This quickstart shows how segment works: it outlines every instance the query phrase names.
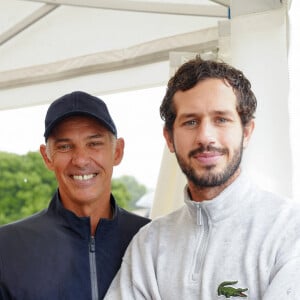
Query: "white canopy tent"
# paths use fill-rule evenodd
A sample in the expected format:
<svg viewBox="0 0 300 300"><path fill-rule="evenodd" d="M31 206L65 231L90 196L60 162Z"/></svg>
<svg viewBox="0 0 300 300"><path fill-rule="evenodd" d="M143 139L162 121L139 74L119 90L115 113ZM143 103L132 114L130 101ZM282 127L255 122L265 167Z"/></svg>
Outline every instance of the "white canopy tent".
<svg viewBox="0 0 300 300"><path fill-rule="evenodd" d="M48 103L65 93L75 90L83 90L98 95L128 90L165 85L171 73L185 60L199 53L206 57L220 58L243 70L251 81L258 100L257 127L250 146L246 153L245 167L259 184L274 191L288 196L292 196L292 170L289 127L288 93L289 89L288 74L288 13L290 2L279 0L172 0L168 1L126 0L58 0L49 1L1 0L0 8L0 109L6 109ZM182 189L185 181L177 166L174 157L165 150L163 158L152 211L152 217L165 214L182 204Z"/></svg>
<svg viewBox="0 0 300 300"><path fill-rule="evenodd" d="M99 95L125 90L166 84L169 75L168 58L170 51L203 51L217 46L217 21L227 18L228 8L210 1L197 0L164 2L160 1L126 1L122 0L98 1L28 1L6 0L0 2L0 27L3 31L0 35L1 54L0 73L1 109L20 106L47 103L63 93L80 88Z"/></svg>

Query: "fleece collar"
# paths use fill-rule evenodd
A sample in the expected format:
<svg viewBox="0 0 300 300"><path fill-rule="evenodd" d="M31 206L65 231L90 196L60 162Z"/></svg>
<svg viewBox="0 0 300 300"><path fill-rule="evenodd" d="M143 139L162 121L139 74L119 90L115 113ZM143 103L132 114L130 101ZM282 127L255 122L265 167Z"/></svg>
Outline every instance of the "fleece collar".
<svg viewBox="0 0 300 300"><path fill-rule="evenodd" d="M216 197L210 200L206 200L198 202L192 200L189 195L187 186L185 187L184 192L184 200L186 204L188 210L191 216L196 220L198 218L199 220L199 210L202 214L204 211L211 222L217 222L232 216L240 210L243 204L248 197L251 192L252 183L248 179L246 176L241 173L236 179L233 183L226 188Z"/></svg>

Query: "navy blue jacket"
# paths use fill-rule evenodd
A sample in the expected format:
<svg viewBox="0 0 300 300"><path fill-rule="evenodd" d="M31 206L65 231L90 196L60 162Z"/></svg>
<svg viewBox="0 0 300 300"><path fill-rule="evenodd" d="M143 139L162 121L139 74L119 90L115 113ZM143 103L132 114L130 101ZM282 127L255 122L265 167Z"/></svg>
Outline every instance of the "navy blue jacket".
<svg viewBox="0 0 300 300"><path fill-rule="evenodd" d="M89 300L102 299L120 266L123 255L130 241L139 228L148 223L148 219L132 214L118 207L112 195L111 202L114 211L113 220L101 219L99 223L94 238L90 233L90 220L86 217L82 218L67 210L62 206L57 192L54 196L48 208L41 212L24 220L0 227L0 280L8 289L13 299L22 300Z"/></svg>

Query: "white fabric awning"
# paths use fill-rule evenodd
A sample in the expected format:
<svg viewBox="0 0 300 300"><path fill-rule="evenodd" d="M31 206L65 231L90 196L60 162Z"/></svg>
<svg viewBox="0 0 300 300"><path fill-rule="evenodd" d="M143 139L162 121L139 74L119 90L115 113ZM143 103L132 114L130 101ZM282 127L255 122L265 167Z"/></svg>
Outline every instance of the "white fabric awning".
<svg viewBox="0 0 300 300"><path fill-rule="evenodd" d="M198 52L217 47L218 35L218 21L227 19L229 9L226 5L226 1L191 0L154 1L138 0L133 1L127 0L91 1L80 0L40 1L16 0L2 0L0 4L0 109L4 109L46 103L60 95L72 90L83 89L95 94L103 94L126 90L162 85L167 81L169 72L168 68L169 53L173 51L194 51Z"/></svg>

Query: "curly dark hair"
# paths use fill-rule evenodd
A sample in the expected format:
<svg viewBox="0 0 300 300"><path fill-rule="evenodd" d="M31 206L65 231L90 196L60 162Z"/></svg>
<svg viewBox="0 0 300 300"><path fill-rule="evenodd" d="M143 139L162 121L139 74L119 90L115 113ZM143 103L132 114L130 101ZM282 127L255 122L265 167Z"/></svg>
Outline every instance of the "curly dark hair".
<svg viewBox="0 0 300 300"><path fill-rule="evenodd" d="M185 91L191 89L199 82L209 78L213 78L222 79L232 87L237 99L237 111L241 119L241 123L245 127L250 120L254 118L254 114L256 110L257 104L256 98L251 89L251 84L241 71L223 62L219 62L210 60L203 60L199 55L197 57L185 63L178 69L173 77L171 77L168 83L166 93L160 107L160 116L165 122L165 127L171 134L173 130L173 126L176 116L176 111L173 102L173 96L178 91Z"/></svg>

